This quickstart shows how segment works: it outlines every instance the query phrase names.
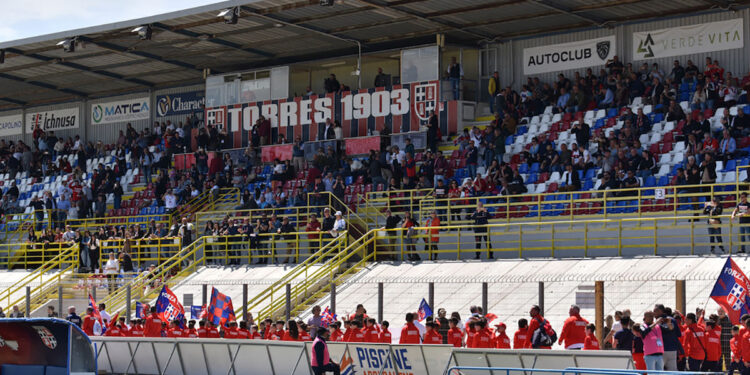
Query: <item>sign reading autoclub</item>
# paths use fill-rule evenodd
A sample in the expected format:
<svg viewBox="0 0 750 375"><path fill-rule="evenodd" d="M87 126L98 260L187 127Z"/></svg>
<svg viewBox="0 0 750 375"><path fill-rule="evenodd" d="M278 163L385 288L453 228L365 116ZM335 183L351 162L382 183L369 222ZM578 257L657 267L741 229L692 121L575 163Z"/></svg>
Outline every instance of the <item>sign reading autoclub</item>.
<svg viewBox="0 0 750 375"><path fill-rule="evenodd" d="M41 111L31 111L27 113L25 117L26 131L27 134L32 134L34 129L38 126L41 129L47 131L55 131L79 128L80 122L80 112L78 107Z"/></svg>
<svg viewBox="0 0 750 375"><path fill-rule="evenodd" d="M591 39L568 43L542 46L538 47L526 48L523 51L524 74L527 75L561 71L601 65L603 65L616 54L616 39L614 35L601 38Z"/></svg>
<svg viewBox="0 0 750 375"><path fill-rule="evenodd" d="M633 32L633 52L634 60L639 60L718 51L730 49L742 48L744 44L743 18L739 18L730 20L690 25L643 32Z"/></svg>
<svg viewBox="0 0 750 375"><path fill-rule="evenodd" d="M420 125L426 124L432 111L437 110L441 104L438 97L439 89L439 81L395 85L390 91L384 88L366 89L339 94L315 95L294 98L216 107L206 109L206 124L225 128L234 138L233 147L244 147L248 141L248 134L252 126L260 116L270 119L273 128L278 129L279 134L284 134L287 138L296 137L311 141L320 138L325 121L329 119L341 122L344 137L357 137L367 135L368 131L374 129L381 130L384 124L391 124L393 131L398 133L419 130Z"/></svg>

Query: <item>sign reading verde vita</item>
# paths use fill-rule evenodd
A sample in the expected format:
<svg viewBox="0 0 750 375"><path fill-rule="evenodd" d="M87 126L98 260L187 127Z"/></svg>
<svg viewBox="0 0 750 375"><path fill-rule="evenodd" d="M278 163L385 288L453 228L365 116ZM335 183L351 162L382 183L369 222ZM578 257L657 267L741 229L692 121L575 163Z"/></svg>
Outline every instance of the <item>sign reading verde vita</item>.
<svg viewBox="0 0 750 375"><path fill-rule="evenodd" d="M710 52L740 48L744 47L743 28L743 18L739 18L731 20L676 27L645 32L633 32L633 54L634 60L640 60Z"/></svg>
<svg viewBox="0 0 750 375"><path fill-rule="evenodd" d="M131 99L104 103L92 104L91 111L91 120L93 124L103 124L141 120L150 120L150 114L149 97L142 97Z"/></svg>
<svg viewBox="0 0 750 375"><path fill-rule="evenodd" d="M523 51L524 74L527 75L568 70L603 65L616 54L616 39L614 35L600 38L584 40L568 43L542 46L538 47L526 48Z"/></svg>

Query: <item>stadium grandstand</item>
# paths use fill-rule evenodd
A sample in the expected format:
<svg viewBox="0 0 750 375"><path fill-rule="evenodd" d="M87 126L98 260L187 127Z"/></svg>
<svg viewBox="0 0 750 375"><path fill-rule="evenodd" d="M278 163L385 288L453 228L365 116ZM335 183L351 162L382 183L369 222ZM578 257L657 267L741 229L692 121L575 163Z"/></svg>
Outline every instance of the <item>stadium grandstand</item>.
<svg viewBox="0 0 750 375"><path fill-rule="evenodd" d="M447 352L419 349L425 374L442 373L450 366L474 365L478 357L459 348L514 350L515 359L489 360L501 352L486 351L479 366L540 367L522 348L605 349L610 357L564 357L570 367L605 367L620 354L629 368L721 372L737 365L730 341L743 313L749 313L746 246L750 245L750 175L750 54L744 40L750 29L750 1L697 0L671 1L485 1L393 0L231 1L129 21L0 43L0 318L66 317L94 340L96 364L112 373L169 373L172 345L152 363L129 344L156 337L261 338L274 374L289 365L293 347L322 360L313 345L292 346L264 341L311 341L329 327L332 355L340 364L377 372L406 366L394 349L397 344L446 344ZM664 364L648 361L648 335L663 330ZM394 363L372 359L354 343L383 344ZM205 373L232 372L242 347L225 346L232 369L206 369ZM182 374L190 362L178 353ZM545 345L540 335L560 338ZM737 336L750 348L750 335Z"/></svg>

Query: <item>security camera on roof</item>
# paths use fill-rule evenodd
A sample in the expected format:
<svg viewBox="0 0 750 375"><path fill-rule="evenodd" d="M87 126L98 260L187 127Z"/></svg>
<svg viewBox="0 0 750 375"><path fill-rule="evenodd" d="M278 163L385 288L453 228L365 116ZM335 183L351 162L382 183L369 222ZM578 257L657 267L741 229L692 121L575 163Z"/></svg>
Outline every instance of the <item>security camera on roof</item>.
<svg viewBox="0 0 750 375"><path fill-rule="evenodd" d="M335 1L336 0L320 0L320 6L333 6Z"/></svg>
<svg viewBox="0 0 750 375"><path fill-rule="evenodd" d="M233 7L235 8L230 8L222 10L218 15L218 17L220 17L224 18L226 24L236 24L238 21L239 16L240 12L240 8L238 7Z"/></svg>

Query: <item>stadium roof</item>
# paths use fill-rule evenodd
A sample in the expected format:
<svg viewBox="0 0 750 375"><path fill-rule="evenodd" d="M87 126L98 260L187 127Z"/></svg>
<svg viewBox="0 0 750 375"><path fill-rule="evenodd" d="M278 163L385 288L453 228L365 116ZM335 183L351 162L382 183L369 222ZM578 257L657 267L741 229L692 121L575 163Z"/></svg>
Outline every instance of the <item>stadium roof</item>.
<svg viewBox="0 0 750 375"><path fill-rule="evenodd" d="M5 61L0 67L0 109L6 109L203 82L206 67L212 74L356 54L359 42L364 53L434 42L436 33L445 33L448 44L473 45L546 33L593 27L610 27L622 23L661 17L747 6L750 0L463 0L336 0L335 6L320 6L320 0L235 0L139 19L0 43L0 48L5 50ZM241 13L237 24L226 24L217 12L239 5ZM142 40L130 30L141 25L150 25L153 31L152 40ZM74 53L66 53L57 43L73 36L79 40Z"/></svg>

